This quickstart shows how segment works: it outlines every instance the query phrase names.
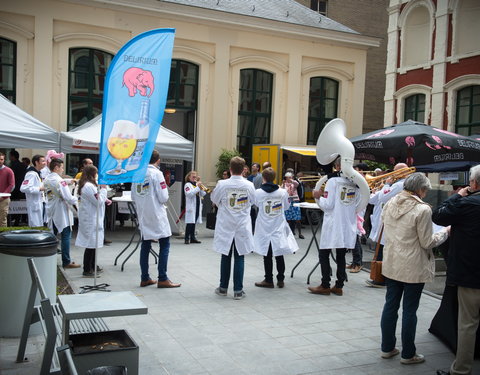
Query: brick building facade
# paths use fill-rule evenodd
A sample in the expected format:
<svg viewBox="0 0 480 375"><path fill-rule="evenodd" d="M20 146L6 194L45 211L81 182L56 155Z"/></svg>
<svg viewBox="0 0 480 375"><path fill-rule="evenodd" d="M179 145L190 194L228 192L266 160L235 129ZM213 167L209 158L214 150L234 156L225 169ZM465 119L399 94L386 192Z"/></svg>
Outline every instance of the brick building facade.
<svg viewBox="0 0 480 375"><path fill-rule="evenodd" d="M325 5L326 16L349 27L361 34L378 37L381 45L377 48L369 48L367 55L367 65L364 104L363 121L363 133L367 132L390 125L392 123L384 123L384 104L385 82L385 73L387 54L388 0L330 0L326 1L296 0L303 5L319 11L323 11Z"/></svg>

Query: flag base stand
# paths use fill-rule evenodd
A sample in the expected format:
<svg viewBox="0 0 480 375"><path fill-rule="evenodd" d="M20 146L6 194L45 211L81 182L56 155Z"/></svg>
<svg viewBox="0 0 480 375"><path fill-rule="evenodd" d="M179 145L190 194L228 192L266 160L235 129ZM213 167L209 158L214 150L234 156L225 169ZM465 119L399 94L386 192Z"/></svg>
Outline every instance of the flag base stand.
<svg viewBox="0 0 480 375"><path fill-rule="evenodd" d="M111 292L111 289L105 289L111 285L104 283L101 284L95 285L88 285L80 287L80 289L82 289L79 294L83 294L94 291Z"/></svg>

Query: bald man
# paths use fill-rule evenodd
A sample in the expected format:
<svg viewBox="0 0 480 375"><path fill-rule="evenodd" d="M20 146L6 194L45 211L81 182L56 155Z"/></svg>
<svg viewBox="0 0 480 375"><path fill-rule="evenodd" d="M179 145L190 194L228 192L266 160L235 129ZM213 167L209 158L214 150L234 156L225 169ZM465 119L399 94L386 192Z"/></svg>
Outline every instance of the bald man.
<svg viewBox="0 0 480 375"><path fill-rule="evenodd" d="M383 187L376 192L371 194L369 203L375 206L372 213L371 220L372 227L369 238L375 243L380 240L380 244L377 261L382 261L383 257L383 249L385 234L385 232L382 233L381 238L378 238L382 227L381 216L383 206L393 197L403 190L403 185L405 178L401 178L394 182L394 179L390 177L386 181ZM371 287L384 288L385 284L370 280L366 280L367 285ZM404 163L399 163L394 166L394 171L404 168L408 168L408 165Z"/></svg>

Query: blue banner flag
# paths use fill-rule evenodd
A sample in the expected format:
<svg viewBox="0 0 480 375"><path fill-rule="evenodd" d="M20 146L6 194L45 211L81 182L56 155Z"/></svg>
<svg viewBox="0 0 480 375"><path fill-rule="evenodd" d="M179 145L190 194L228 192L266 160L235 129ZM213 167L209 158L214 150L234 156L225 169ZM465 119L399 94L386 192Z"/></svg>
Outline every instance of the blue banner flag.
<svg viewBox="0 0 480 375"><path fill-rule="evenodd" d="M131 40L121 48L111 63L106 78L103 108L101 142L100 147L99 184L113 184L125 182L142 182L154 147L165 109L168 89L175 29L156 29L141 34Z"/></svg>

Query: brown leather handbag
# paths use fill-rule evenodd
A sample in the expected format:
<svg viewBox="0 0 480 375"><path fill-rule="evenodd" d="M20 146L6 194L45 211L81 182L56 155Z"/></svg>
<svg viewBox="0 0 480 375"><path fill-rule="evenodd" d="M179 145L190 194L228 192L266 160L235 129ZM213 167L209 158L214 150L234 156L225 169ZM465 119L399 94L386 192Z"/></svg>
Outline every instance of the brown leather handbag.
<svg viewBox="0 0 480 375"><path fill-rule="evenodd" d="M382 228L378 237L376 244L375 254L373 259L371 263L370 272L370 279L378 283L385 283L385 278L382 274L382 261L377 261L378 254L380 246L380 242L383 232L383 226L382 224Z"/></svg>

